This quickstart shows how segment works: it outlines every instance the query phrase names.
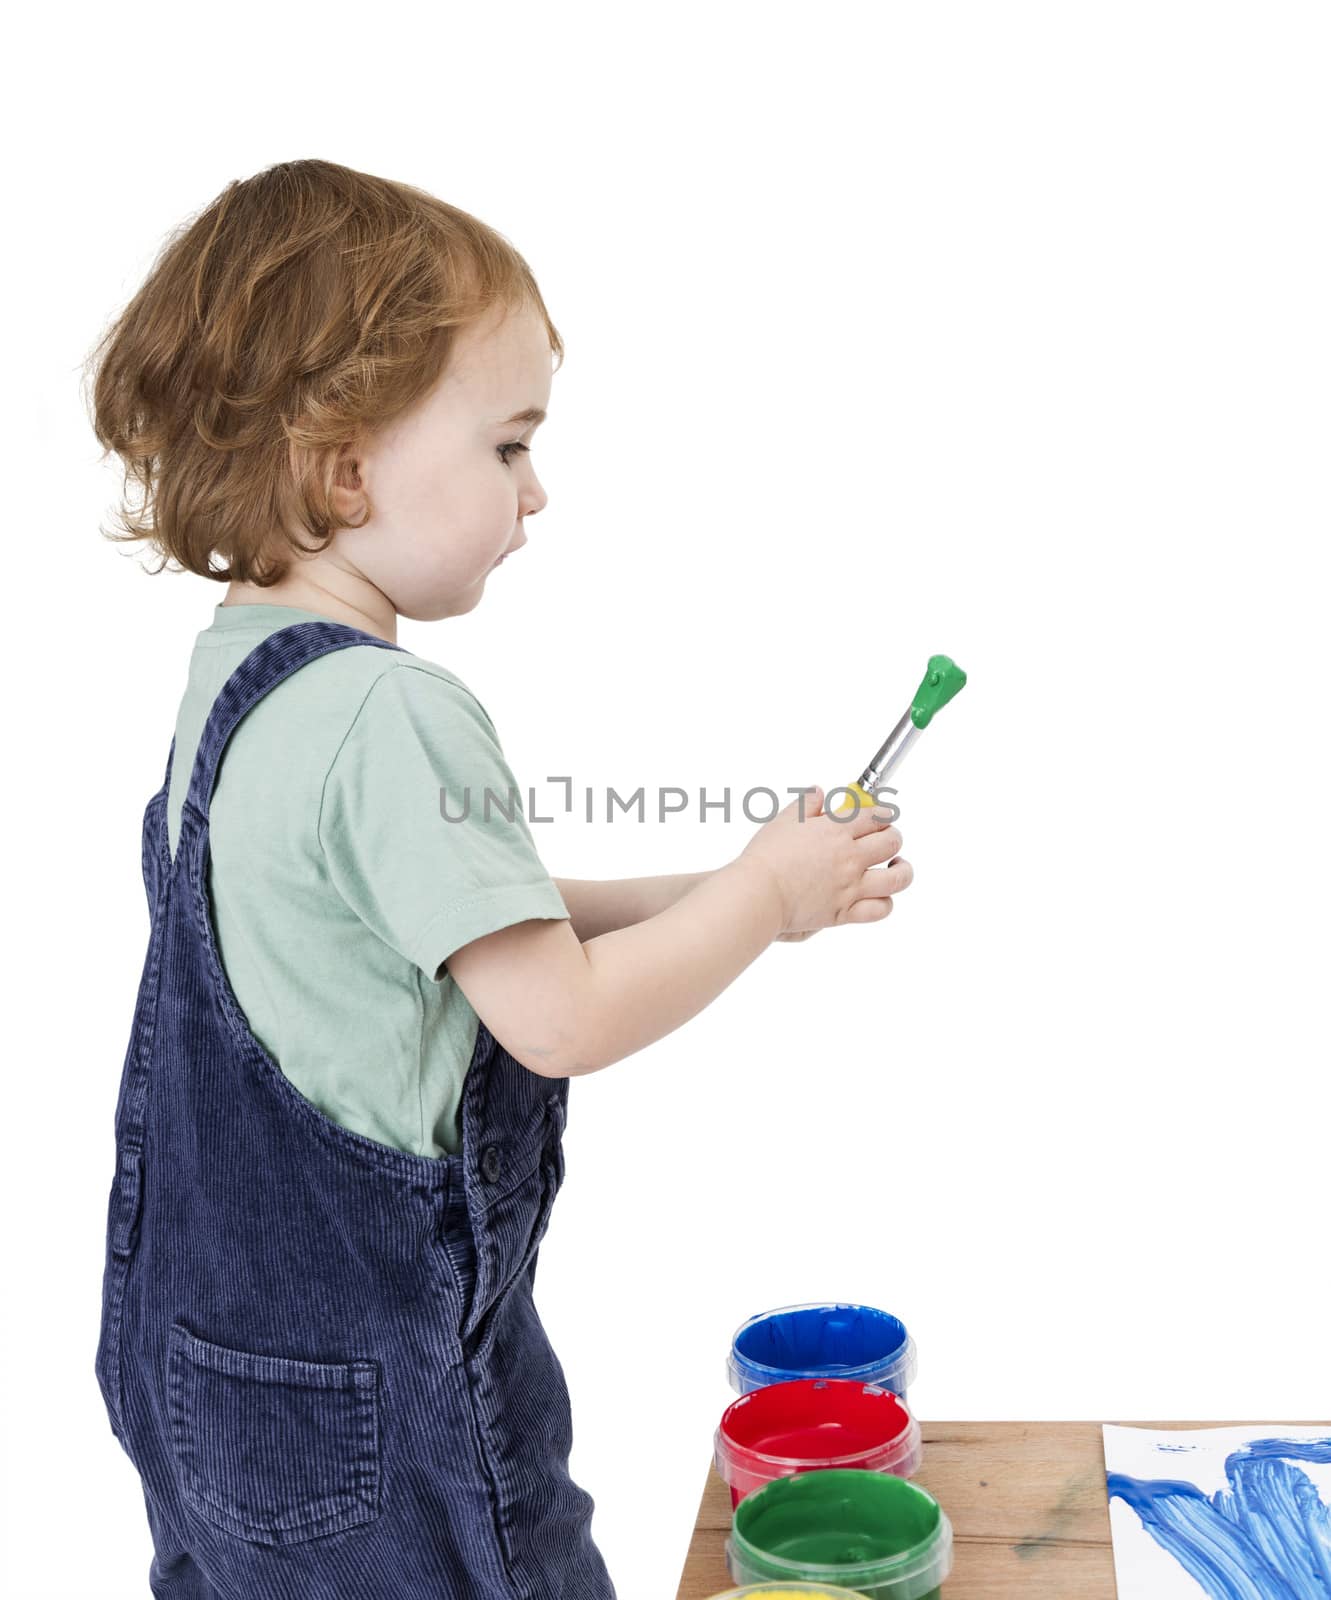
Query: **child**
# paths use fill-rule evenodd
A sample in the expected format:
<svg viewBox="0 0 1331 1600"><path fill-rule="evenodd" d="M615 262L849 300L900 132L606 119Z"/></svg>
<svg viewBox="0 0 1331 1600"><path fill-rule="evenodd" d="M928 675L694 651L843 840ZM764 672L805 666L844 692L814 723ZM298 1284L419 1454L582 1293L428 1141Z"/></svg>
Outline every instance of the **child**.
<svg viewBox="0 0 1331 1600"><path fill-rule="evenodd" d="M637 1052L696 1015L773 941L884 918L912 876L888 808L833 820L814 787L760 828L736 859L711 872L598 883L550 879L520 811L482 802L518 790L489 717L466 683L396 644L397 616L429 621L470 612L545 500L530 454L562 345L525 261L488 226L416 189L315 160L282 164L229 188L172 240L98 350L94 426L144 488L154 520L124 525L182 568L229 584L195 647L162 788L147 803L142 844L151 931L119 1096L96 1373L113 1429L141 1476L155 1552L148 1581L159 1598L206 1600L613 1600L614 1588L590 1531L593 1500L567 1473L572 1434L567 1387L531 1299L537 1254L561 1182L568 1081Z"/></svg>

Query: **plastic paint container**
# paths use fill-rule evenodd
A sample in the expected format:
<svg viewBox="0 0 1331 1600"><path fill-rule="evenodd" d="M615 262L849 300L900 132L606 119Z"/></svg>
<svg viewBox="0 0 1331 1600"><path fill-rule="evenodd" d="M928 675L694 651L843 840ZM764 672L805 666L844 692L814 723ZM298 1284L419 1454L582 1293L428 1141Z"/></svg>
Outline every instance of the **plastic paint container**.
<svg viewBox="0 0 1331 1600"><path fill-rule="evenodd" d="M776 1479L743 1500L735 1510L725 1548L728 1570L735 1583L755 1585L772 1579L833 1584L874 1600L939 1600L939 1590L952 1567L952 1527L937 1500L919 1485L895 1475L848 1469L829 1469Z"/></svg>
<svg viewBox="0 0 1331 1600"><path fill-rule="evenodd" d="M768 1385L737 1398L724 1412L713 1439L716 1470L730 1488L732 1507L774 1478L839 1467L912 1476L922 1460L921 1429L900 1397L880 1386L839 1379L806 1379Z"/></svg>
<svg viewBox="0 0 1331 1600"><path fill-rule="evenodd" d="M905 1398L917 1368L915 1346L901 1320L874 1307L842 1303L819 1303L784 1307L756 1315L744 1323L734 1335L726 1367L730 1386L742 1395L769 1384L805 1378L841 1378L879 1385Z"/></svg>
<svg viewBox="0 0 1331 1600"><path fill-rule="evenodd" d="M807 1600L862 1600L862 1596L841 1588L801 1583L766 1583L730 1590L712 1597L712 1600L758 1600L783 1600L787 1597L800 1596Z"/></svg>

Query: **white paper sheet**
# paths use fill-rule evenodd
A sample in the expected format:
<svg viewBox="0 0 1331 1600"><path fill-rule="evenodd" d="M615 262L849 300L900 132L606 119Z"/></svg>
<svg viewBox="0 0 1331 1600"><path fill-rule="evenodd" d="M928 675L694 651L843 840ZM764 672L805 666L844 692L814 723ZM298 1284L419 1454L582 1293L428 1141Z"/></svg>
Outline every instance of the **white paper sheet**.
<svg viewBox="0 0 1331 1600"><path fill-rule="evenodd" d="M1105 1424L1103 1435L1118 1600L1331 1600L1331 1425L1150 1430ZM1165 1481L1194 1486L1209 1503L1188 1494L1140 1487ZM1121 1476L1130 1498L1115 1492L1115 1475ZM1165 1543L1144 1524L1143 1511ZM1256 1441L1289 1441L1263 1446Z"/></svg>

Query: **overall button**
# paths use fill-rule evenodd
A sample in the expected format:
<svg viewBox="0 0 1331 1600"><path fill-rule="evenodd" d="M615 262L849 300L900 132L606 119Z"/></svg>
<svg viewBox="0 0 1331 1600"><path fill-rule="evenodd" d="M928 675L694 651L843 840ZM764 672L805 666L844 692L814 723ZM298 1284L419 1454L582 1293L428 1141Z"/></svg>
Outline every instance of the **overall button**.
<svg viewBox="0 0 1331 1600"><path fill-rule="evenodd" d="M502 1171L502 1160L501 1153L498 1147L490 1144L483 1149L480 1164L482 1176L487 1183L496 1183Z"/></svg>

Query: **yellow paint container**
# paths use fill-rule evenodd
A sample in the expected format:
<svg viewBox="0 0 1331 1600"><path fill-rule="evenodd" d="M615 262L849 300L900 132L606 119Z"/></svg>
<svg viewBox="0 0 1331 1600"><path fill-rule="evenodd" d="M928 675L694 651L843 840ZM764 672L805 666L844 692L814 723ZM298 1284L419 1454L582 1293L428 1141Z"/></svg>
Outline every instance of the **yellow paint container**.
<svg viewBox="0 0 1331 1600"><path fill-rule="evenodd" d="M775 1585L764 1584L729 1590L720 1595L714 1596L712 1600L758 1600L786 1600L790 1597L799 1597L803 1600L864 1600L858 1592L815 1584L793 1583L779 1583Z"/></svg>

